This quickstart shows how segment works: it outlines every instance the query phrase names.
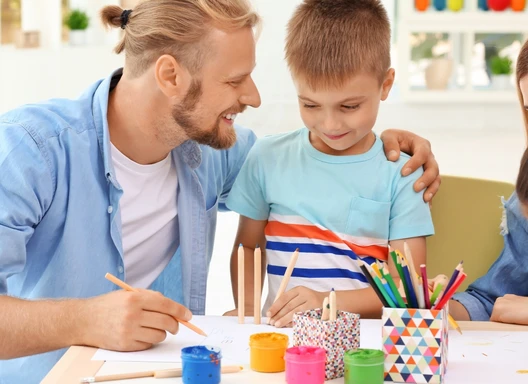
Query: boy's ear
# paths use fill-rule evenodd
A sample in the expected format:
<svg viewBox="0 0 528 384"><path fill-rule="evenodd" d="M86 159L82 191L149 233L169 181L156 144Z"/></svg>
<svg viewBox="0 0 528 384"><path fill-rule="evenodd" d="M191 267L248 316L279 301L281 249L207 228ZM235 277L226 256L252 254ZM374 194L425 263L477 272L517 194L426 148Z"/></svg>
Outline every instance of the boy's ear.
<svg viewBox="0 0 528 384"><path fill-rule="evenodd" d="M388 70L382 85L381 101L385 101L386 100L392 87L394 83L395 77L395 71L392 67Z"/></svg>

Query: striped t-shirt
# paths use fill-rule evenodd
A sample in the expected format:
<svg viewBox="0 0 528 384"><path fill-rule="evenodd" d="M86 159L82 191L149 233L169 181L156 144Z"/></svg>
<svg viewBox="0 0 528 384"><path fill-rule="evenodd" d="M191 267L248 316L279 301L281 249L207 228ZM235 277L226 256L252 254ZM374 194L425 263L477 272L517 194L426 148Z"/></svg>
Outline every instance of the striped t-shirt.
<svg viewBox="0 0 528 384"><path fill-rule="evenodd" d="M412 185L424 171L420 170L405 178L401 176L401 168L408 158L404 153L397 162L389 162L384 155L381 139L377 138L371 149L364 154L348 156L332 156L317 151L310 143L308 129L302 129L290 133L271 136L257 140L238 176L227 200L228 209L255 220L268 220L265 231L269 294L264 307L265 312L274 299L287 265L295 249L299 247L299 257L287 289L301 285L317 291L364 289L368 284L356 261L358 257L371 264L375 259L386 260L388 241L430 235L434 233L429 206L423 202L422 194L414 192Z"/></svg>

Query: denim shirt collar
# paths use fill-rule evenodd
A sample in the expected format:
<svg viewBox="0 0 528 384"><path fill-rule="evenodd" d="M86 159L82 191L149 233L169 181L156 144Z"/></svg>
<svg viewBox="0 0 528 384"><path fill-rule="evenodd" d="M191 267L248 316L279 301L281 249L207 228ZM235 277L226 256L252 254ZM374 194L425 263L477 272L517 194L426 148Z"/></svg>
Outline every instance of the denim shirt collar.
<svg viewBox="0 0 528 384"><path fill-rule="evenodd" d="M94 95L92 107L93 109L94 123L103 160L105 173L107 180L113 184L117 189L121 189L116 179L110 149L110 137L107 116L108 110L109 94L115 87L119 81L123 73L123 68L119 68L100 83ZM185 163L193 170L200 166L202 159L200 146L194 141L188 140L174 150L180 153Z"/></svg>

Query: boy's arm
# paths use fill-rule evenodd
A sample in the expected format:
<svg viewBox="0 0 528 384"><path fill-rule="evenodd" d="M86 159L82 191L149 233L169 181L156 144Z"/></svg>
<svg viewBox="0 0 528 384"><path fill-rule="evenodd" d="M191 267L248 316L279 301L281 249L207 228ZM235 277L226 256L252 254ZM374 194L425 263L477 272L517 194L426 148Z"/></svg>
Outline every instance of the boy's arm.
<svg viewBox="0 0 528 384"><path fill-rule="evenodd" d="M239 225L232 252L230 264L232 290L235 304L235 308L238 308L238 255L239 245L242 244L244 248L245 256L244 260L245 314L249 316L253 316L254 302L254 252L257 244L261 250L261 293L265 274L266 260L265 248L266 250L266 242L264 230L268 220L254 220L241 215L239 221ZM226 313L232 315L236 315L236 310Z"/></svg>

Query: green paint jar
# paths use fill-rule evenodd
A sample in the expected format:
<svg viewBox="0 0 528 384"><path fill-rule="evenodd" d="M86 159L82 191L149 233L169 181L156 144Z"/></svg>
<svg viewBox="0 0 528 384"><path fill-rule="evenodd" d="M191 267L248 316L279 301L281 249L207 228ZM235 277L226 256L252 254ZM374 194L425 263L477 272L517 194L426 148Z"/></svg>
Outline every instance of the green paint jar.
<svg viewBox="0 0 528 384"><path fill-rule="evenodd" d="M372 349L359 349L347 351L344 356L345 374L345 384L384 384L384 360L385 356L383 351Z"/></svg>

